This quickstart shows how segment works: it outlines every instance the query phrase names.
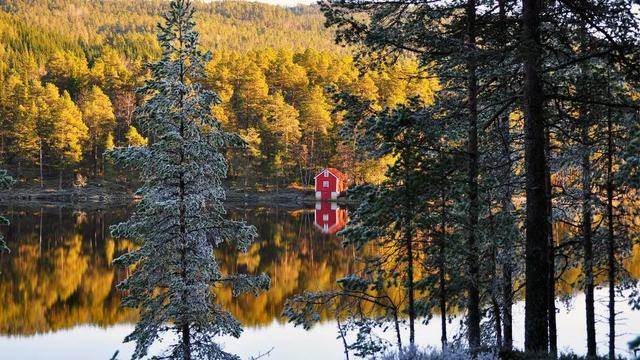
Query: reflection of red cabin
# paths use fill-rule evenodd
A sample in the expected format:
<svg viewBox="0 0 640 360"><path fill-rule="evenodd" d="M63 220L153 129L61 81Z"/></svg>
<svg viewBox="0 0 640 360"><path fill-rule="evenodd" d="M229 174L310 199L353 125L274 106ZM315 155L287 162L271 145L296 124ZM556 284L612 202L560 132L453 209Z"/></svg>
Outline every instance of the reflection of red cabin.
<svg viewBox="0 0 640 360"><path fill-rule="evenodd" d="M315 176L315 189L316 199L327 200L333 200L337 199L340 193L346 189L346 175L334 168L325 168Z"/></svg>
<svg viewBox="0 0 640 360"><path fill-rule="evenodd" d="M341 209L336 202L327 202L323 201L321 202L316 202L314 224L322 233L329 234L333 234L344 228L347 222L347 212L345 209Z"/></svg>

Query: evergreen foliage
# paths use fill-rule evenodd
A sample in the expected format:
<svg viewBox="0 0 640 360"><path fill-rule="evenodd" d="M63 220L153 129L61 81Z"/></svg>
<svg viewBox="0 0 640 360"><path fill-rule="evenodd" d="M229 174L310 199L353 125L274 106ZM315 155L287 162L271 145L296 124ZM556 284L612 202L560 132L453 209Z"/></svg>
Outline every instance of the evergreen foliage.
<svg viewBox="0 0 640 360"><path fill-rule="evenodd" d="M215 302L214 287L225 285L232 286L234 296L249 292L257 294L269 287L269 278L264 274L255 277L243 274L222 274L214 255L214 249L223 243L232 243L245 252L257 235L255 228L242 222L226 219L223 204L225 193L222 183L228 169L223 154L224 149L243 144L238 136L224 131L208 109L220 100L215 93L204 89L200 83L209 54L200 51L193 18L194 8L189 0L173 0L157 35L163 50L161 60L151 66L152 76L139 91L145 102L136 112L141 128L153 139L147 147L130 147L113 150L110 154L116 162L137 168L144 184L138 192L142 197L131 219L112 228L114 237L133 239L141 247L115 259L120 266L135 266L133 274L118 286L128 294L123 301L123 306L141 308L140 320L126 341L136 341L135 359L146 357L149 348L165 332L177 333L177 341L159 358L174 359L237 359L233 355L225 353L214 338L223 335L240 336L241 324Z"/></svg>

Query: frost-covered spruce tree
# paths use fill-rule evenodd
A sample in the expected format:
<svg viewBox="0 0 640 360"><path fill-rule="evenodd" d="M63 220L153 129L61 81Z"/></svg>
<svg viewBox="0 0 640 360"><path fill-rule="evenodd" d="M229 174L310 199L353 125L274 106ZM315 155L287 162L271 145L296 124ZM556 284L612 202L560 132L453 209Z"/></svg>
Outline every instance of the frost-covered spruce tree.
<svg viewBox="0 0 640 360"><path fill-rule="evenodd" d="M241 324L215 302L215 286L232 285L234 295L246 292L258 293L268 288L270 280L265 274L257 276L223 274L214 256L214 248L224 242L232 242L244 252L257 235L255 228L244 223L226 219L223 204L225 197L222 181L227 172L227 165L222 152L225 148L242 144L238 136L224 132L210 111L212 105L219 101L217 95L202 88L198 81L203 76L203 67L211 56L198 50L198 33L194 30L193 7L189 0L173 0L160 28L158 37L162 50L161 60L151 66L152 76L139 91L145 103L137 111L137 119L150 141L148 147L116 149L109 154L116 163L139 169L144 184L138 191L141 198L131 218L111 228L114 237L132 239L139 243L139 248L116 259L116 264L135 267L132 275L118 286L126 294L122 306L140 308L140 319L134 330L125 340L137 342L133 360L147 356L149 347L165 333L174 333L176 341L156 359L238 359L233 355L226 353L214 341L216 336L227 335L238 337L242 331Z"/></svg>

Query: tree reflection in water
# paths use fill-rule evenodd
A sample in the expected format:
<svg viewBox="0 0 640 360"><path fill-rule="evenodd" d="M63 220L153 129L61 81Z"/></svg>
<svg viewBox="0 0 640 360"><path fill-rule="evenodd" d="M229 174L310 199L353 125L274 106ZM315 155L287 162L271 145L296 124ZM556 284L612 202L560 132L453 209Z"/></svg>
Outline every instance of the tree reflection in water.
<svg viewBox="0 0 640 360"><path fill-rule="evenodd" d="M108 226L128 217L129 208L105 210L78 210L56 207L27 208L23 207L4 207L0 212L8 215L12 225L3 229L12 252L0 254L0 305L0 335L29 335L89 324L105 327L119 323L134 323L138 318L134 310L120 308L120 295L114 286L127 276L127 270L115 268L110 264L112 260L132 247L132 242L113 240L108 233ZM229 210L232 218L243 218L257 227L259 238L246 254L238 254L232 247L222 248L217 254L225 272L267 273L271 276L272 286L268 292L257 297L250 295L233 298L230 289L218 289L219 300L247 327L265 326L275 321L284 321L280 316L286 299L301 292L334 288L336 279L353 272L358 265L353 250L343 248L332 227L330 234L322 234L322 204L311 209L246 208ZM558 290L559 295L575 295L575 287L570 286L580 278L580 267L573 267L566 270ZM640 246L636 245L624 265L633 277L640 278ZM346 219L346 210L337 206L337 219Z"/></svg>
<svg viewBox="0 0 640 360"><path fill-rule="evenodd" d="M13 252L0 255L0 301L3 305L0 314L0 335L29 335L67 328L82 324L105 326L126 322L133 323L138 318L134 310L121 308L119 304L121 296L114 286L127 276L127 271L110 265L112 260L132 247L132 242L113 240L108 232L108 226L128 217L129 208L110 210L76 210L50 206L38 208L9 207L1 209L11 219L11 226L3 230ZM250 295L233 298L230 289L218 289L219 300L246 326L266 325L275 320L282 321L279 316L287 298L305 290L327 289L333 286L337 278L352 271L355 263L353 251L342 248L341 241L333 235L322 234L314 225L314 210L283 210L275 208L252 208L248 209L230 209L231 218L243 218L257 227L259 238L246 254L239 254L231 247L220 249L217 255L222 264L224 273L239 272L256 273L267 272L272 278L272 288L265 294L255 297Z"/></svg>

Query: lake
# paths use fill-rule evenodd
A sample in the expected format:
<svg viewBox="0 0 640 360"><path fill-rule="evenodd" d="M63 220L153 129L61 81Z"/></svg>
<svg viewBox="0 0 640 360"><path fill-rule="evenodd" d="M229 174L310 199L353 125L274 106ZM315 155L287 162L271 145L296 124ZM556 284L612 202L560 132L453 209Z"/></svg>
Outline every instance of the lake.
<svg viewBox="0 0 640 360"><path fill-rule="evenodd" d="M11 225L2 229L12 253L0 255L0 359L66 359L109 359L117 350L119 359L128 359L134 346L121 341L132 330L137 317L135 310L119 308L121 296L114 286L127 276L127 271L111 266L112 260L133 247L132 242L113 240L107 231L110 225L126 219L131 209L87 210L47 206L14 207L0 208L11 219ZM354 249L342 247L341 241L335 234L347 219L347 210L319 205L309 209L271 208L231 208L230 217L241 218L256 226L260 237L246 254L238 254L232 249L222 248L217 254L224 272L268 273L272 280L272 289L259 297L247 296L233 298L229 289L218 290L218 298L246 327L241 339L221 338L226 350L246 358L270 351L268 359L344 359L342 343L337 337L337 328L334 320L328 318L309 331L289 325L280 316L286 298L305 291L333 288L337 279L357 268L358 264ZM558 303L558 343L561 350L585 353L585 333L584 296L575 293L571 298ZM622 296L617 306L619 314L617 346L621 355L631 356L625 346L640 330L640 312L632 311ZM596 315L599 352L606 353L606 288L596 291ZM439 346L439 320L435 318L417 328L417 342L424 346ZM516 346L522 347L524 304L520 302L514 306L514 334ZM636 248L627 263L636 277L640 272L640 248ZM460 317L456 317L451 324L453 332L459 327ZM391 339L393 334L381 334Z"/></svg>

